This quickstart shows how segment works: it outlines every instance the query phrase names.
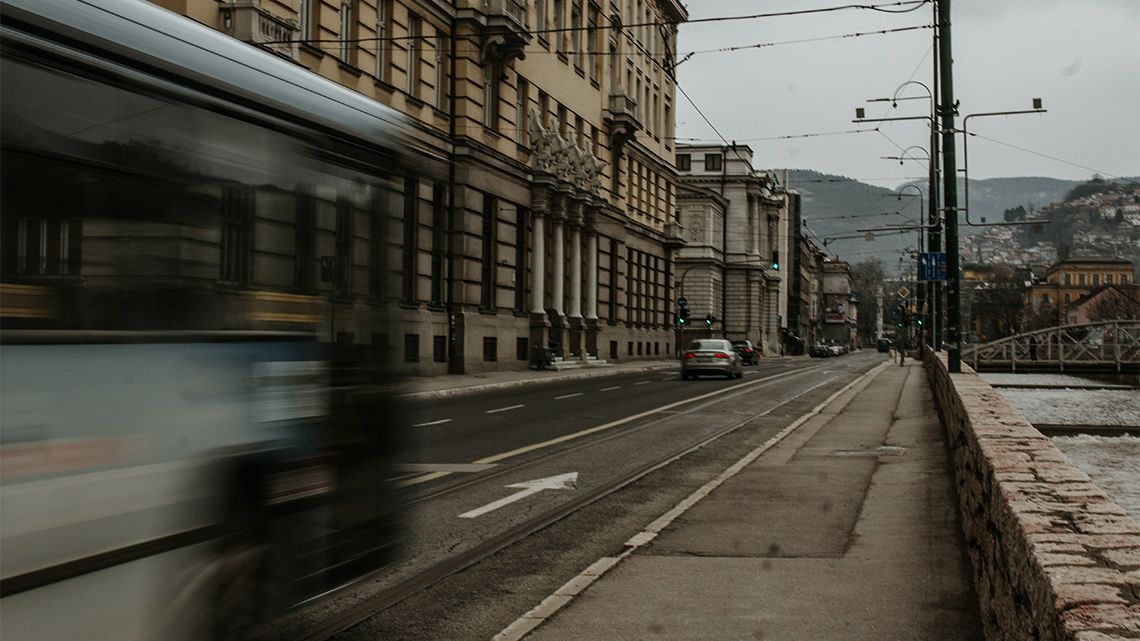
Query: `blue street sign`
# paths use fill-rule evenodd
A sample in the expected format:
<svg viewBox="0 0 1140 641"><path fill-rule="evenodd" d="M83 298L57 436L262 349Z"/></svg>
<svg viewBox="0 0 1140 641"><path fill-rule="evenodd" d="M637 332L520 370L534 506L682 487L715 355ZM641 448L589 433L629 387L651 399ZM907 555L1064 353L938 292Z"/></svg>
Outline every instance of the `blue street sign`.
<svg viewBox="0 0 1140 641"><path fill-rule="evenodd" d="M943 281L947 280L947 256L945 252L924 252L919 255L919 279L922 281Z"/></svg>

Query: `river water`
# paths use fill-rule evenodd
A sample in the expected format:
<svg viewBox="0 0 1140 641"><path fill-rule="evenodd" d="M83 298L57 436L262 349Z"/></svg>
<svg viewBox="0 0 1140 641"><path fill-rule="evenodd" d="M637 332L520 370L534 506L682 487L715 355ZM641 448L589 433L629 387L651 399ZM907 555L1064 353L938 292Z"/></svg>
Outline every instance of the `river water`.
<svg viewBox="0 0 1140 641"><path fill-rule="evenodd" d="M1098 426L1113 428L1140 426L1140 388L1068 375L1015 374L983 374L983 378L993 385L1034 425L1077 426L1094 432ZM1107 435L1078 434L1050 437L1054 444L1140 524L1140 437L1127 434Z"/></svg>

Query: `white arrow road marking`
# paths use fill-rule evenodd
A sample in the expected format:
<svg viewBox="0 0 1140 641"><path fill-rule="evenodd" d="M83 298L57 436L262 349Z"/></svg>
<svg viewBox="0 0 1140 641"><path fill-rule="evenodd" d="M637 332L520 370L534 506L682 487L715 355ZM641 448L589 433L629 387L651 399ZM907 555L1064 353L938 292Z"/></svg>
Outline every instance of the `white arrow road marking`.
<svg viewBox="0 0 1140 641"><path fill-rule="evenodd" d="M475 518L504 506L545 490L576 489L578 473L573 472L535 480L507 485L506 488L523 488L522 490L513 494L473 510L458 515L459 518Z"/></svg>
<svg viewBox="0 0 1140 641"><path fill-rule="evenodd" d="M448 418L449 419L444 419L433 421L414 424L413 427L425 427L438 425L447 423L453 420Z"/></svg>
<svg viewBox="0 0 1140 641"><path fill-rule="evenodd" d="M519 404L511 406L490 410L486 410L488 411L484 412L489 414L503 412L512 410L524 407L526 404Z"/></svg>

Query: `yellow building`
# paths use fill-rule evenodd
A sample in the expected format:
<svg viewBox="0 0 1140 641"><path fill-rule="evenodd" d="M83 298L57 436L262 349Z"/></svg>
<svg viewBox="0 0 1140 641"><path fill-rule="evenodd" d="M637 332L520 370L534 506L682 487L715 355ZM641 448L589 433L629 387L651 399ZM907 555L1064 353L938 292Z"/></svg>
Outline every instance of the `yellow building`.
<svg viewBox="0 0 1140 641"><path fill-rule="evenodd" d="M153 0L160 5L238 39L270 51L414 118L425 158L446 159L446 171L410 171L402 180L405 198L390 211L389 242L394 236L401 259L388 261L385 327L375 327L375 314L356 312L359 304L337 312L334 339L393 346L407 373L439 373L522 368L535 361L537 345L549 345L566 358L628 359L671 354L673 282L670 251L677 243L675 224L676 174L672 166L675 101L674 66L677 25L688 17L679 0L447 0Z"/></svg>
<svg viewBox="0 0 1140 641"><path fill-rule="evenodd" d="M1130 261L1119 259L1085 258L1071 258L1059 262L1050 268L1043 279L1032 286L1029 293L1030 303L1039 309L1055 309L1057 318L1065 318L1064 308L1091 291L1105 285L1115 285L1126 291L1131 291L1133 286L1134 264Z"/></svg>

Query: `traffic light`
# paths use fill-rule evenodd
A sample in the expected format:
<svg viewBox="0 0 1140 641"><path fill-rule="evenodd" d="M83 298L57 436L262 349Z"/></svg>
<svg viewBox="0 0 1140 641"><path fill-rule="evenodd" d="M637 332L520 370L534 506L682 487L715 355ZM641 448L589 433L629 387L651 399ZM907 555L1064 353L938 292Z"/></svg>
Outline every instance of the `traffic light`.
<svg viewBox="0 0 1140 641"><path fill-rule="evenodd" d="M677 320L679 324L683 326L687 323L688 311L688 307L682 307L678 309L677 316Z"/></svg>
<svg viewBox="0 0 1140 641"><path fill-rule="evenodd" d="M922 327L924 323L923 322L923 318L919 316L916 320L916 322L917 326Z"/></svg>
<svg viewBox="0 0 1140 641"><path fill-rule="evenodd" d="M714 320L713 316L711 314L707 315L705 319L707 327L711 328L713 324Z"/></svg>
<svg viewBox="0 0 1140 641"><path fill-rule="evenodd" d="M771 265L773 270L779 271L780 267L779 262L779 254L778 250L773 250L772 255L772 261Z"/></svg>

